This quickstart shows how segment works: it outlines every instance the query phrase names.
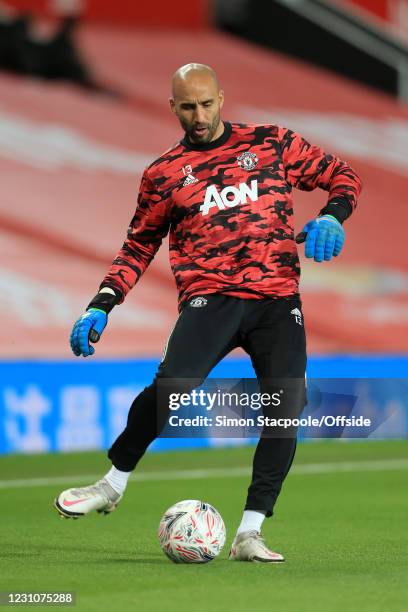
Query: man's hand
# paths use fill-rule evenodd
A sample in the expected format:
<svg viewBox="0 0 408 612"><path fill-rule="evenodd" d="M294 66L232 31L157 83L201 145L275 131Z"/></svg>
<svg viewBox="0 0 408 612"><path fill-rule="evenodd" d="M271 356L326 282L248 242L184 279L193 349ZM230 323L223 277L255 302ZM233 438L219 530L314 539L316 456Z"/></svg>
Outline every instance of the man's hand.
<svg viewBox="0 0 408 612"><path fill-rule="evenodd" d="M341 251L345 238L344 230L340 222L334 217L330 215L324 215L307 223L296 238L296 243L300 244L305 241L305 257L312 258L317 262L330 261L333 256L338 256Z"/></svg>
<svg viewBox="0 0 408 612"><path fill-rule="evenodd" d="M90 342L96 343L99 339L107 323L107 314L102 310L95 308L90 308L76 321L73 327L70 338L70 343L73 353L77 356L81 355L85 357L93 355L95 351L94 347L90 345Z"/></svg>

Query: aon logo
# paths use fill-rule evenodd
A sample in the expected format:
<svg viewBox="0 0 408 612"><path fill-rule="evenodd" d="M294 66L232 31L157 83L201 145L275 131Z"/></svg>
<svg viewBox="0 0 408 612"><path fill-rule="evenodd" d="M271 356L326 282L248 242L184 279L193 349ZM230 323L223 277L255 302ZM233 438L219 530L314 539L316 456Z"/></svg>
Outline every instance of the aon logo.
<svg viewBox="0 0 408 612"><path fill-rule="evenodd" d="M226 186L220 193L215 185L207 186L204 202L199 208L203 215L207 215L211 207L218 207L218 209L223 210L227 207L233 207L238 205L247 203L248 199L254 202L258 200L258 189L257 180L252 180L250 186L245 183L240 183L238 187L232 186Z"/></svg>

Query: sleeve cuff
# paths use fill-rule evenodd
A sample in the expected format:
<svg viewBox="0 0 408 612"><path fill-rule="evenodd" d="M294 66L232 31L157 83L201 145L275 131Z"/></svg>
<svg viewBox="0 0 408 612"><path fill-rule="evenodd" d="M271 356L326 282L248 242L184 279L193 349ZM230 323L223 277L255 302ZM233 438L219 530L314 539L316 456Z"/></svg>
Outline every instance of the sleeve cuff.
<svg viewBox="0 0 408 612"><path fill-rule="evenodd" d="M350 203L347 198L335 198L337 199L330 200L324 208L320 211L318 216L328 214L334 217L342 224L352 213L352 207Z"/></svg>
<svg viewBox="0 0 408 612"><path fill-rule="evenodd" d="M120 298L117 294L113 295L112 293L103 292L97 294L91 301L87 306L87 310L91 308L97 308L104 311L107 314L109 314L116 304L120 303Z"/></svg>

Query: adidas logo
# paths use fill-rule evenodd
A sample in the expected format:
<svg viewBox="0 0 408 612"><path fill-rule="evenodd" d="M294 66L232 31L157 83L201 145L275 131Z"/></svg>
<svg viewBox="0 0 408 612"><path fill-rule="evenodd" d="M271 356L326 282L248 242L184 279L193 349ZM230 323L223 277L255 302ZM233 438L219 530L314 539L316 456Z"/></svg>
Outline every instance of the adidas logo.
<svg viewBox="0 0 408 612"><path fill-rule="evenodd" d="M302 325L302 315L301 311L297 308L291 310L291 315L292 313L295 317L296 323L299 323L297 324Z"/></svg>
<svg viewBox="0 0 408 612"><path fill-rule="evenodd" d="M195 183L198 182L198 179L193 176L194 175L190 173L185 179L183 183L183 186L187 186Z"/></svg>

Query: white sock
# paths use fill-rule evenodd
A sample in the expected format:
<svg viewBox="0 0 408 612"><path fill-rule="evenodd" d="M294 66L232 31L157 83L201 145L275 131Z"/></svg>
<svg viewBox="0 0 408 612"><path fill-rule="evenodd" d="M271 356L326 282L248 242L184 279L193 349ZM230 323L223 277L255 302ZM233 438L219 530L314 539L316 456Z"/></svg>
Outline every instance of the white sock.
<svg viewBox="0 0 408 612"><path fill-rule="evenodd" d="M126 472L119 470L112 465L112 466L108 473L104 477L110 485L115 491L121 495L123 494L126 488L128 479L132 472Z"/></svg>
<svg viewBox="0 0 408 612"><path fill-rule="evenodd" d="M261 512L250 510L245 510L240 524L237 531L237 535L243 532L250 531L254 530L260 533L262 524L265 518L265 514Z"/></svg>

